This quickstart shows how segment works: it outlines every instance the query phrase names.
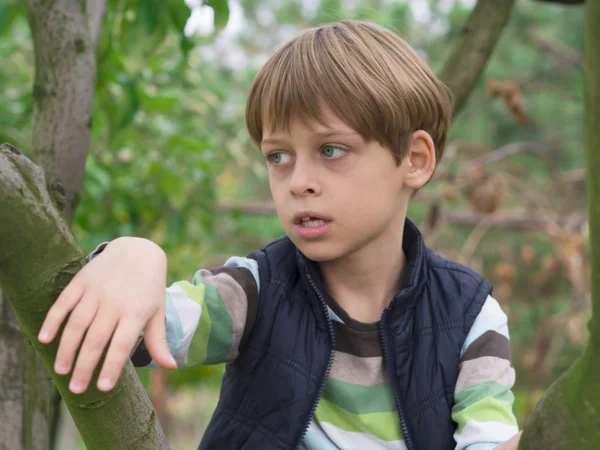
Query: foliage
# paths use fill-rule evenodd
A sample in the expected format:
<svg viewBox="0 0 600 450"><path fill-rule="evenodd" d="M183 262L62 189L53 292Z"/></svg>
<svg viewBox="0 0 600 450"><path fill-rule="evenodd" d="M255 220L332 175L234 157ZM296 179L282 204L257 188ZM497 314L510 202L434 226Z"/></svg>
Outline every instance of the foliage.
<svg viewBox="0 0 600 450"><path fill-rule="evenodd" d="M214 8L215 31L205 35L184 33L191 9L180 0L112 0L98 47L98 77L91 152L86 169L86 180L74 226L75 234L83 248L90 251L98 243L124 234L149 237L164 247L169 256L169 280L189 279L198 267L219 264L227 254L244 254L282 233L276 217L219 212L218 204L225 200L240 202L269 199L263 160L246 137L243 114L245 96L256 70L274 48L305 26L343 18L369 19L393 29L413 45L438 70L452 41L458 37L470 10L464 1L401 2L376 0L303 2L262 0L208 1L203 5ZM523 152L482 168L482 181L502 179L503 187L484 201L500 210L523 208L533 217L550 211L562 217L586 207L582 180L566 183L561 173L584 166L582 126L583 109L582 100L583 10L520 0L493 57L464 111L454 121L447 152L457 148L455 155L442 161L446 170L454 173L478 156L518 142L536 143L541 152ZM496 283L495 293L510 314L514 361L518 374L516 409L523 419L543 389L579 355L586 338L579 327L586 313L570 314L573 298L573 282L566 259L572 241L547 229L524 232L501 229L484 231L467 262ZM26 150L31 112L32 48L19 2L0 1L0 87L0 141L10 141ZM451 212L477 208L466 183L474 181L473 171L455 182L440 178L419 194L411 208L411 217L425 225L434 203ZM443 226L438 235L429 237L439 252L460 259L481 228ZM192 370L171 377L173 385L220 375L222 367ZM584 260L588 250L584 229L575 229L571 237L580 237L576 249ZM224 24L234 22L235 5L242 6L244 25L236 30ZM547 346L548 327L559 325L559 331Z"/></svg>

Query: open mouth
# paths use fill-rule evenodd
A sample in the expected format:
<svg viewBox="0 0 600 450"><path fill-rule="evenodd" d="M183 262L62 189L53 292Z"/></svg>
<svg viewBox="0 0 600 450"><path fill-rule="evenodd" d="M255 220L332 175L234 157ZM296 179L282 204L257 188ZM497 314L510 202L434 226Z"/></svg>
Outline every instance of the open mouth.
<svg viewBox="0 0 600 450"><path fill-rule="evenodd" d="M318 238L326 234L330 229L332 224L331 220L315 212L306 210L304 211L299 211L294 217L294 227L297 234L303 238L311 239L312 238Z"/></svg>
<svg viewBox="0 0 600 450"><path fill-rule="evenodd" d="M304 227L312 228L321 226L325 225L328 221L324 219L316 217L306 216L299 219L298 224Z"/></svg>

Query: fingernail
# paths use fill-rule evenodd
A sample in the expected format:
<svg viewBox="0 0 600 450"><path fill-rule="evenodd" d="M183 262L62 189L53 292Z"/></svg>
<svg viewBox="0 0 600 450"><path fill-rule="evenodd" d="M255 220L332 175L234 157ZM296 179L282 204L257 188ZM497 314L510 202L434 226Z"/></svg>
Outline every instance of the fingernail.
<svg viewBox="0 0 600 450"><path fill-rule="evenodd" d="M43 342L48 340L50 336L50 334L49 332L45 330L41 330L38 336L38 340Z"/></svg>
<svg viewBox="0 0 600 450"><path fill-rule="evenodd" d="M66 362L64 361L56 361L54 367L56 373L60 374L64 374L68 373L69 369L69 368Z"/></svg>
<svg viewBox="0 0 600 450"><path fill-rule="evenodd" d="M173 356L171 356L170 359L171 364L176 368L177 367L177 363Z"/></svg>
<svg viewBox="0 0 600 450"><path fill-rule="evenodd" d="M98 383L98 389L107 391L111 389L113 385L113 384L110 378L102 378Z"/></svg>
<svg viewBox="0 0 600 450"><path fill-rule="evenodd" d="M84 391L85 387L83 382L74 380L76 381L71 381L70 385L69 386L70 390L74 393L80 393Z"/></svg>

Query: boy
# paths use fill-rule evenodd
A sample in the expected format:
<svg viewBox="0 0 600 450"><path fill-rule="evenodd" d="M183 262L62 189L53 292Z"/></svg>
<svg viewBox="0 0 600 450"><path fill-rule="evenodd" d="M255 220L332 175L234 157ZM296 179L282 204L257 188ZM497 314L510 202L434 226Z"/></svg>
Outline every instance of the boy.
<svg viewBox="0 0 600 450"><path fill-rule="evenodd" d="M192 283L179 282L166 289L166 256L158 246L144 239L120 238L99 247L89 262L60 295L41 329L40 341L49 342L69 312L54 370L64 375L72 370L71 391L84 392L104 348L111 342L97 385L100 390L111 390L134 347L141 329L146 334L131 358L136 365L170 367L227 362L220 400L199 448L206 449L395 449L422 450L516 448L518 427L512 411L514 371L510 363L507 318L491 295L491 285L467 268L441 258L425 247L418 229L405 217L410 196L429 181L444 149L451 107L445 87L411 48L393 33L367 22L345 21L308 30L276 51L256 77L248 98L246 116L249 133L265 155L273 199L286 236L245 258L231 258L222 268L197 271ZM75 365L73 355L84 340Z"/></svg>

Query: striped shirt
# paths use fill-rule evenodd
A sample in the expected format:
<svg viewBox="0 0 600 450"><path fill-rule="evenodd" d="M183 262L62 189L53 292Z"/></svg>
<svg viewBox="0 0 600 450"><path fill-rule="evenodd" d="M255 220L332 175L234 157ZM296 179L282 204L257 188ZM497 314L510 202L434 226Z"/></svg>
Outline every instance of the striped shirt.
<svg viewBox="0 0 600 450"><path fill-rule="evenodd" d="M326 297L336 336L336 345L333 364L323 393L301 446L304 450L373 449L406 449L393 393L385 364L377 323L362 323L352 319L330 296ZM191 282L178 281L166 289L166 325L169 347L180 368L234 361L255 320L260 286L257 262L248 258L232 257L221 268L197 271ZM518 427L512 408L514 398L511 390L515 380L515 372L510 362L510 348L507 319L496 300L489 296L474 323L461 350L458 376L451 415L457 425L455 434L456 450L491 450L517 433ZM131 358L136 366L156 367L142 342Z"/></svg>

